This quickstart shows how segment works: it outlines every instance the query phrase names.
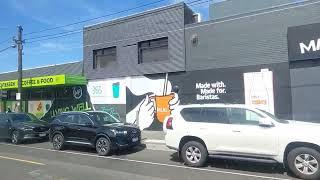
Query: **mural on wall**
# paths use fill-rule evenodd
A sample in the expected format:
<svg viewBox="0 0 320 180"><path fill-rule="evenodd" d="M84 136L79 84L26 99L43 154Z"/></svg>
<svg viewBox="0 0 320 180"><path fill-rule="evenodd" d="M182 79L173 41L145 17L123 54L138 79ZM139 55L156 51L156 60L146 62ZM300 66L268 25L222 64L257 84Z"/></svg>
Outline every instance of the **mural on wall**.
<svg viewBox="0 0 320 180"><path fill-rule="evenodd" d="M126 111L125 110L125 105L115 104L94 104L93 106L94 110L98 111L102 111L106 112L115 118L121 120L123 122L125 122Z"/></svg>
<svg viewBox="0 0 320 180"><path fill-rule="evenodd" d="M245 104L249 105L254 106L256 107L274 114L274 102L273 81L273 72L268 70L269 69L262 69L261 72L254 72L244 73L245 98Z"/></svg>
<svg viewBox="0 0 320 180"><path fill-rule="evenodd" d="M135 123L139 125L140 129L147 129L158 130L162 128L162 124L166 116L170 115L172 110L180 103L178 94L173 87L172 84L168 78L168 74L162 74L157 77L152 79L147 77L142 76L136 77L132 77L127 83L127 110L126 121L129 123Z"/></svg>
<svg viewBox="0 0 320 180"><path fill-rule="evenodd" d="M28 101L28 112L34 114L37 118L41 119L49 110L52 104L53 103L49 100L43 100L39 101Z"/></svg>
<svg viewBox="0 0 320 180"><path fill-rule="evenodd" d="M113 116L114 117L124 122L125 122L126 117L126 88L125 90L126 85L125 84L126 82L124 78L117 78L115 79L111 78L107 80L102 80L92 81L88 82L88 92L90 95L91 102L93 106L93 109L97 111L103 111L107 112Z"/></svg>
<svg viewBox="0 0 320 180"><path fill-rule="evenodd" d="M19 102L20 101L6 101L5 104L5 111L8 112L19 112L19 104L18 106ZM22 103L22 109L25 113L26 109L26 103L24 100Z"/></svg>
<svg viewBox="0 0 320 180"><path fill-rule="evenodd" d="M273 86L269 84L272 79L272 71L264 73L259 80L257 73L254 80L249 78L253 75L249 73L244 76L244 69L238 68L230 68L228 69L203 70L197 71L172 73L166 74L159 74L118 78L90 81L88 84L88 90L94 109L110 112L116 116L119 115L120 119L129 123L135 123L143 130L162 130L162 124L165 118L180 104L184 105L189 104L219 103L245 104L249 92L245 92L245 87L253 90L249 93L251 97L251 102L259 102L252 97L257 97L262 98L265 90L261 91L261 88L267 87L268 99L266 103L268 111L273 109ZM248 70L246 72L256 73Z"/></svg>
<svg viewBox="0 0 320 180"><path fill-rule="evenodd" d="M85 111L92 110L92 106L91 104L89 95L88 95L86 86L77 86L73 87L69 87L65 88L65 92L66 96L62 98L58 98L53 100L51 106L44 116L40 119L51 122L50 121L56 116L62 112L73 111Z"/></svg>

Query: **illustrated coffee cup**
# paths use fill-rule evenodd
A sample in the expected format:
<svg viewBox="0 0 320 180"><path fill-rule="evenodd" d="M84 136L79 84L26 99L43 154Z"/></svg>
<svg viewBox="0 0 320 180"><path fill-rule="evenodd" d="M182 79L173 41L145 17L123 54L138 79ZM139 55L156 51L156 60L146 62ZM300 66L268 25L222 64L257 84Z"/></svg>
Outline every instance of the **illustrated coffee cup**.
<svg viewBox="0 0 320 180"><path fill-rule="evenodd" d="M174 94L172 92L172 94L161 96L155 96L149 97L155 100L156 108L156 116L158 120L159 120L162 124L165 118L165 117L171 115L171 111L172 111L170 108L169 102L174 98Z"/></svg>
<svg viewBox="0 0 320 180"><path fill-rule="evenodd" d="M114 83L112 85L113 94L113 98L119 98L120 90L120 83L118 82Z"/></svg>

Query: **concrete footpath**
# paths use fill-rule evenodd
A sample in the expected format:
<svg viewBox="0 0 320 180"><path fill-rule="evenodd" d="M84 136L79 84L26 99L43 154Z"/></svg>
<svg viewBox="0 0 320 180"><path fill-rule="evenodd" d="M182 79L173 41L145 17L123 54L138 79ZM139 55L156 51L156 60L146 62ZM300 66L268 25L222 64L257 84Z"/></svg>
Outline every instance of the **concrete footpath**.
<svg viewBox="0 0 320 180"><path fill-rule="evenodd" d="M166 147L165 142L165 135L163 131L148 131L144 130L146 131L142 131L142 143L145 144L147 149L155 150L170 151L174 151Z"/></svg>

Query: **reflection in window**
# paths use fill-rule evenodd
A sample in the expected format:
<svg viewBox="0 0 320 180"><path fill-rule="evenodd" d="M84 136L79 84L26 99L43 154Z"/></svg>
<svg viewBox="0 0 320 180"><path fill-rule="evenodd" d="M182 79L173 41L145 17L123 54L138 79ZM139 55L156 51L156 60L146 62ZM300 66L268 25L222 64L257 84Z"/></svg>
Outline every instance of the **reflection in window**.
<svg viewBox="0 0 320 180"><path fill-rule="evenodd" d="M239 108L230 108L229 117L230 122L233 124L245 124L254 125L258 125L259 123L260 118L263 118L263 116L257 113L247 109Z"/></svg>
<svg viewBox="0 0 320 180"><path fill-rule="evenodd" d="M115 62L117 57L116 56L116 47L109 47L109 48L94 50L93 53L93 68L96 69L102 69L107 67L110 63Z"/></svg>
<svg viewBox="0 0 320 180"><path fill-rule="evenodd" d="M164 61L169 60L168 53L168 38L166 37L167 38L163 38L151 40L140 42L138 44L138 53L139 59L138 63L140 64L142 63L153 62Z"/></svg>

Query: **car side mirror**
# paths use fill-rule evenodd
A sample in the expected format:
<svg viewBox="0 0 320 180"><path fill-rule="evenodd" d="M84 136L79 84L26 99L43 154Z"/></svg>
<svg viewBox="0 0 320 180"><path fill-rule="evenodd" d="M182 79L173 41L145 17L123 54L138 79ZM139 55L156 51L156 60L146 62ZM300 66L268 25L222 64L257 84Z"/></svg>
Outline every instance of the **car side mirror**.
<svg viewBox="0 0 320 180"><path fill-rule="evenodd" d="M259 121L259 126L264 127L273 127L274 125L270 119L266 118L260 118Z"/></svg>

